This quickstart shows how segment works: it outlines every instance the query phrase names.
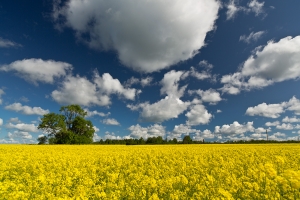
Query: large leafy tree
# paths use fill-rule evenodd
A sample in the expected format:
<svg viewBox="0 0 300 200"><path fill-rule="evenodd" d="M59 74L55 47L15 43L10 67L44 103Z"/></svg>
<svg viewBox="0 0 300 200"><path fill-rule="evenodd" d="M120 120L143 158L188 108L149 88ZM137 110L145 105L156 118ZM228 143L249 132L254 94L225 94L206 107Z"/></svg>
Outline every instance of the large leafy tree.
<svg viewBox="0 0 300 200"><path fill-rule="evenodd" d="M93 125L91 121L84 118L87 114L79 105L70 105L68 106L62 106L60 109L60 114L52 113L46 114L42 117L41 122L37 128L40 129L47 133L51 139L51 143L58 144L85 144L92 143L92 139L95 131Z"/></svg>

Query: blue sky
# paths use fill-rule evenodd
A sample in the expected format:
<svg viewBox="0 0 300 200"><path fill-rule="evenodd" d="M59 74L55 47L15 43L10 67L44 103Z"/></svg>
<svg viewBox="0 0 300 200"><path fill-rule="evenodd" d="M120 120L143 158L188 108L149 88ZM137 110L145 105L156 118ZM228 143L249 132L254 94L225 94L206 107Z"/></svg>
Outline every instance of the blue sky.
<svg viewBox="0 0 300 200"><path fill-rule="evenodd" d="M35 1L5 1L0 4L0 143L36 143L36 139L43 134L37 127L42 116L50 112L58 112L61 105L78 104L88 111L88 118L93 122L96 131L94 140L161 136L168 139L181 138L189 133L194 140L221 141L246 139L264 139L268 129L269 138L277 140L298 139L300 132L300 92L299 88L300 66L300 54L299 1L227 0L223 1L211 0L154 0L150 1L142 0L119 1L115 0L87 1L69 0L65 1L53 0Z"/></svg>

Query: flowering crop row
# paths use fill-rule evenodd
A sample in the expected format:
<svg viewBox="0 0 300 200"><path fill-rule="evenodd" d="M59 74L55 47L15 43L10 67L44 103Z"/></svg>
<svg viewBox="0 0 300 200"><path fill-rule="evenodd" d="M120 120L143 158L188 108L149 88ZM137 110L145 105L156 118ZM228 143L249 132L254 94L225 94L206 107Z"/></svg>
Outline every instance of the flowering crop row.
<svg viewBox="0 0 300 200"><path fill-rule="evenodd" d="M143 199L300 199L300 145L294 144L281 144L269 145L186 145L144 146L115 146L85 145L81 146L29 145L0 145L0 199Z"/></svg>

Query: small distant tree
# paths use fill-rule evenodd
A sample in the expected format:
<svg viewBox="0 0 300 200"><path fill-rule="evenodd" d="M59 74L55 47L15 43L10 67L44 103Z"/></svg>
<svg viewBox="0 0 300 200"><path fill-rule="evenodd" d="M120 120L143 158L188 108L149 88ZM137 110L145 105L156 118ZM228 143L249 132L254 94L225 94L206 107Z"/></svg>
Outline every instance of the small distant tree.
<svg viewBox="0 0 300 200"><path fill-rule="evenodd" d="M192 140L189 135L185 136L184 136L183 140L183 144L191 144L192 142Z"/></svg>
<svg viewBox="0 0 300 200"><path fill-rule="evenodd" d="M176 138L173 138L172 142L173 144L177 144L178 142Z"/></svg>
<svg viewBox="0 0 300 200"><path fill-rule="evenodd" d="M38 143L39 145L42 144L46 144L48 139L46 136L40 136L42 137L38 137L37 141L38 139Z"/></svg>
<svg viewBox="0 0 300 200"><path fill-rule="evenodd" d="M42 117L41 122L38 127L38 129L41 129L49 135L49 144L88 144L93 142L93 136L95 131L93 125L91 121L84 118L87 114L79 105L70 105L68 106L62 106L60 109L60 114L52 113L46 114ZM51 137L51 143L50 141Z"/></svg>

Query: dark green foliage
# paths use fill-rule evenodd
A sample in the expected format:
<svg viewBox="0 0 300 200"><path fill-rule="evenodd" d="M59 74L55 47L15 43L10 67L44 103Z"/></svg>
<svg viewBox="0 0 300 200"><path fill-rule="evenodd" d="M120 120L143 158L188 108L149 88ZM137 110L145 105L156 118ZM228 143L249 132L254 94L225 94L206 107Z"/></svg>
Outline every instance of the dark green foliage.
<svg viewBox="0 0 300 200"><path fill-rule="evenodd" d="M48 113L50 114L45 114L42 119L42 122L39 124L38 129L41 129L47 133L48 133L49 136L55 136L56 133L65 129L66 127L64 120L65 120L65 117L62 115L57 114L53 113Z"/></svg>
<svg viewBox="0 0 300 200"><path fill-rule="evenodd" d="M172 138L174 139L171 141L173 144L177 144L178 142L176 138Z"/></svg>
<svg viewBox="0 0 300 200"><path fill-rule="evenodd" d="M146 140L146 144L163 144L164 142L161 136L157 136L159 137L150 137Z"/></svg>
<svg viewBox="0 0 300 200"><path fill-rule="evenodd" d="M41 136L43 137L40 137L36 140L38 140L38 144L46 144L48 139L46 136Z"/></svg>
<svg viewBox="0 0 300 200"><path fill-rule="evenodd" d="M42 121L38 127L38 129L41 129L46 132L49 136L49 144L89 144L93 142L93 137L95 130L94 130L92 122L83 118L88 114L78 105L70 105L68 106L63 106L60 110L61 114L50 113L43 116Z"/></svg>
<svg viewBox="0 0 300 200"><path fill-rule="evenodd" d="M190 139L190 135L189 137L188 135L184 137L183 140L183 144L192 144L193 142L191 138Z"/></svg>

